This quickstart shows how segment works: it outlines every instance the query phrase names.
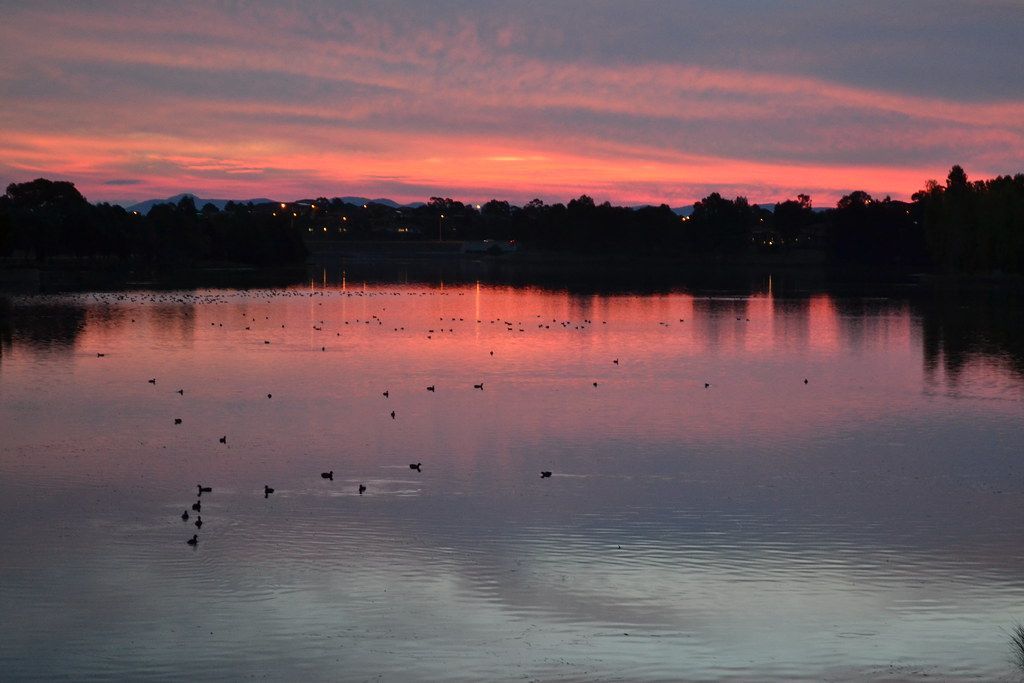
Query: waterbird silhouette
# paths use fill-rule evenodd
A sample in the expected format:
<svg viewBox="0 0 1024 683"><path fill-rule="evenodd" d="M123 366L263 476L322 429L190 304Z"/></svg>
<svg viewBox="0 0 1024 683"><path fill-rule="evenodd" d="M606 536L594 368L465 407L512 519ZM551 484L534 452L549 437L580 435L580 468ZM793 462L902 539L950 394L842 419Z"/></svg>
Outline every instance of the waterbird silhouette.
<svg viewBox="0 0 1024 683"><path fill-rule="evenodd" d="M264 491L265 498L269 498L269 494L274 493L274 489L266 485L265 484Z"/></svg>
<svg viewBox="0 0 1024 683"><path fill-rule="evenodd" d="M593 386L596 387L598 386L598 382L594 381L596 382L593 382Z"/></svg>
<svg viewBox="0 0 1024 683"><path fill-rule="evenodd" d="M366 486L362 484L360 484L358 488L359 494L361 495L365 492L366 488Z"/></svg>
<svg viewBox="0 0 1024 683"><path fill-rule="evenodd" d="M389 413L394 421L396 418L396 414L394 410Z"/></svg>
<svg viewBox="0 0 1024 683"><path fill-rule="evenodd" d="M100 358L105 357L105 354L103 353L97 353L97 357Z"/></svg>
<svg viewBox="0 0 1024 683"><path fill-rule="evenodd" d="M613 364L618 365L619 365L619 358L618 360L617 358L613 360Z"/></svg>
<svg viewBox="0 0 1024 683"><path fill-rule="evenodd" d="M710 383L705 382L704 386L705 388L709 388L710 387Z"/></svg>
<svg viewBox="0 0 1024 683"><path fill-rule="evenodd" d="M198 495L202 496L200 495L205 492L206 493L212 492L212 487L205 487L200 484L197 484L198 494Z"/></svg>
<svg viewBox="0 0 1024 683"><path fill-rule="evenodd" d="M174 420L174 424L177 425L183 424L182 423L182 419L180 418L175 418Z"/></svg>
<svg viewBox="0 0 1024 683"><path fill-rule="evenodd" d="M184 390L182 389L178 389L176 393L183 396L184 392Z"/></svg>
<svg viewBox="0 0 1024 683"><path fill-rule="evenodd" d="M543 478L549 478L553 475L551 471L541 471L540 475L542 479Z"/></svg>
<svg viewBox="0 0 1024 683"><path fill-rule="evenodd" d="M154 378L152 378L148 380L148 383L156 385L156 379Z"/></svg>
<svg viewBox="0 0 1024 683"><path fill-rule="evenodd" d="M272 398L272 394L268 393L267 396L268 399Z"/></svg>
<svg viewBox="0 0 1024 683"><path fill-rule="evenodd" d="M382 393L383 397L388 398L389 396L389 392L390 391L386 390Z"/></svg>
<svg viewBox="0 0 1024 683"><path fill-rule="evenodd" d="M223 436L219 438L219 442L223 444L226 444L226 435Z"/></svg>
<svg viewBox="0 0 1024 683"><path fill-rule="evenodd" d="M333 470L330 471L321 473L321 477L324 479L328 479L333 481Z"/></svg>
<svg viewBox="0 0 1024 683"><path fill-rule="evenodd" d="M418 463L414 464L409 464L409 468L417 471L421 471L421 463Z"/></svg>
<svg viewBox="0 0 1024 683"><path fill-rule="evenodd" d="M196 534L194 534L192 538L186 541L187 544L192 546L196 546L198 542L198 539Z"/></svg>
<svg viewBox="0 0 1024 683"><path fill-rule="evenodd" d="M191 508L193 511L200 512L201 510L201 503L202 502L198 501L192 505Z"/></svg>
<svg viewBox="0 0 1024 683"><path fill-rule="evenodd" d="M189 515L187 510L186 510L182 512L181 518L183 521L187 521L189 519Z"/></svg>
<svg viewBox="0 0 1024 683"><path fill-rule="evenodd" d="M483 389L484 387L482 382L478 384L474 384L474 389L484 390Z"/></svg>
<svg viewBox="0 0 1024 683"><path fill-rule="evenodd" d="M201 529L203 523L200 515L195 522L195 526L200 529Z"/></svg>
<svg viewBox="0 0 1024 683"><path fill-rule="evenodd" d="M435 392L435 386L433 385L431 385L427 387L427 391L434 392Z"/></svg>
<svg viewBox="0 0 1024 683"><path fill-rule="evenodd" d="M805 378L803 381L803 382L805 385L808 384L808 379Z"/></svg>

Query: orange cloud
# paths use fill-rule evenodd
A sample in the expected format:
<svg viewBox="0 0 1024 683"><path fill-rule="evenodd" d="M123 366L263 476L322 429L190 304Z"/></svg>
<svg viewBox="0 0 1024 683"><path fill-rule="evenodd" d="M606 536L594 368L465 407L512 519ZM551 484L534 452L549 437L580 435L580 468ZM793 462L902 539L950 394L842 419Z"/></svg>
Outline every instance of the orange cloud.
<svg viewBox="0 0 1024 683"><path fill-rule="evenodd" d="M42 174L75 179L89 197L111 192L106 179L130 176L144 181L124 190L138 197L182 191L285 197L364 193L414 201L430 194L457 194L473 201L489 197L563 199L585 192L617 202L688 204L715 188L765 202L808 191L821 206L854 189L905 197L958 162L974 174L1011 173L1024 155L1024 98L967 100L851 84L812 73L696 63L665 49L663 56L625 63L578 54L572 58L523 48L526 39L557 46L565 36L554 28L525 32L525 25L472 13L450 17L403 13L385 17L350 8L284 9L256 4L243 16L204 6L156 9L80 7L57 13L41 8L19 8L0 29L4 140L0 142L0 177L10 181Z"/></svg>

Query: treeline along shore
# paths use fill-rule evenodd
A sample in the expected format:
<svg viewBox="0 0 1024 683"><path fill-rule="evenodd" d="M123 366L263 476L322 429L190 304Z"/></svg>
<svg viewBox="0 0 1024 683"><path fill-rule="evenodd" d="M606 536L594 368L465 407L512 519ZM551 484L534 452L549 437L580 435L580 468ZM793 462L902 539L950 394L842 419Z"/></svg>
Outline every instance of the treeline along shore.
<svg viewBox="0 0 1024 683"><path fill-rule="evenodd" d="M540 254L637 256L713 262L781 255L792 263L822 262L844 266L901 267L950 272L983 273L1021 273L1024 268L1024 173L971 182L960 166L954 166L943 183L931 180L907 202L874 197L863 191L851 192L825 211L813 206L810 196L802 194L768 208L712 192L682 216L665 205L636 208L597 204L586 194L565 203L547 204L537 198L520 207L497 199L478 206L436 196L421 205L397 207L379 203L355 204L323 197L292 202L237 203L197 205L189 195L174 203L155 204L145 215L106 203L90 204L70 182L41 179L9 185L0 201L0 263L123 263L163 265L243 264L260 268L303 263L310 248L366 243L420 245L422 253L452 253L451 243L474 244L474 250L500 255L512 251ZM446 249L427 248L443 242L450 243Z"/></svg>

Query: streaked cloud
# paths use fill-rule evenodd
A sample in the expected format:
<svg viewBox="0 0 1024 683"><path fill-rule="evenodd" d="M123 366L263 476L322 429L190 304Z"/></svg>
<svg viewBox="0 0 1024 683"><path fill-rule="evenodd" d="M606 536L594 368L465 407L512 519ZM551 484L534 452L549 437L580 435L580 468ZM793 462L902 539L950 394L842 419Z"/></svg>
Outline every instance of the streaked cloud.
<svg viewBox="0 0 1024 683"><path fill-rule="evenodd" d="M45 175L75 180L89 199L158 196L188 190L219 196L387 195L410 200L441 193L475 201L490 198L564 200L581 192L617 202L689 203L715 188L763 202L808 191L823 204L854 188L904 197L958 162L975 176L1019 171L1024 154L1023 45L1009 37L1024 18L1024 5L993 2L971 4L924 2L849 7L836 3L604 3L500 4L492 2L297 4L223 2L159 4L105 3L8 7L0 31L0 126L0 182ZM108 178L139 178L112 197Z"/></svg>

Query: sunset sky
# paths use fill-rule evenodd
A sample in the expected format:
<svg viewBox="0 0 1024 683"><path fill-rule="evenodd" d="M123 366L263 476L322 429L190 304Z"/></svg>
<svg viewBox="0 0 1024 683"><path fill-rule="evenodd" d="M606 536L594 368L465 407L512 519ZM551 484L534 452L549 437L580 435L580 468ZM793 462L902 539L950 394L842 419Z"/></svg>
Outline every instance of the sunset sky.
<svg viewBox="0 0 1024 683"><path fill-rule="evenodd" d="M132 201L189 191L208 198L272 198L359 195L417 202L438 194L475 202L491 199L563 201L584 193L618 204L689 204L712 191L765 203L807 193L822 207L855 188L903 199L959 162L972 178L1024 171L1024 2L520 2L500 1L428 2L14 2L0 0L0 184L42 177L72 180L91 201Z"/></svg>

